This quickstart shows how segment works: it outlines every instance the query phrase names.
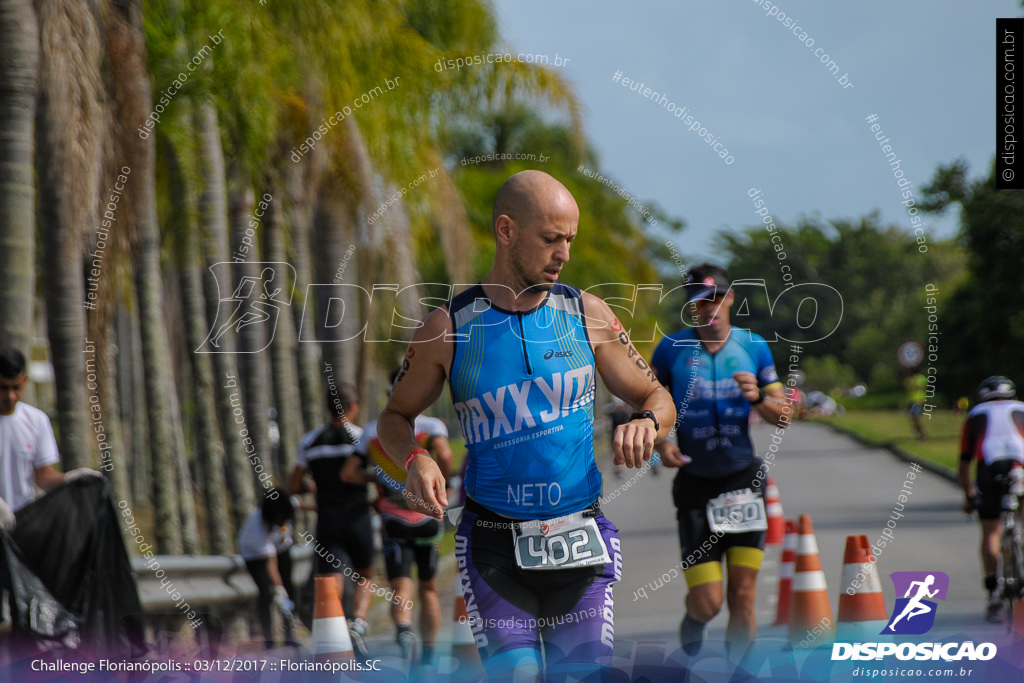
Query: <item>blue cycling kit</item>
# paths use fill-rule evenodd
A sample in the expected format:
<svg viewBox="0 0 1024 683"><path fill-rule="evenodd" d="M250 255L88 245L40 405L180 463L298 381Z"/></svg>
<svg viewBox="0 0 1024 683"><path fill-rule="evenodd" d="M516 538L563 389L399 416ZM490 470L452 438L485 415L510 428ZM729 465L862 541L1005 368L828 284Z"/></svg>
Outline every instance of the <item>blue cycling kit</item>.
<svg viewBox="0 0 1024 683"><path fill-rule="evenodd" d="M450 311L456 338L450 377L452 397L466 442L469 461L464 484L468 496L500 515L525 519L542 519L583 510L601 495L601 477L594 459L592 438L595 391L595 362L583 318L581 292L557 282L539 307L525 312L502 311L487 299L479 284L453 298Z"/></svg>
<svg viewBox="0 0 1024 683"><path fill-rule="evenodd" d="M655 350L651 365L658 378L671 392L677 408L677 437L681 451L693 460L685 468L688 475L710 478L724 477L750 466L756 457L748 431L748 423L751 405L742 395L733 374L744 370L754 374L761 389L780 385L768 345L759 335L737 328L732 328L728 340L715 354L708 353L691 327L664 338Z"/></svg>
<svg viewBox="0 0 1024 683"><path fill-rule="evenodd" d="M593 454L593 414L596 362L586 329L581 291L556 282L538 307L517 313L496 308L479 284L455 297L449 304L455 342L449 384L468 452L464 484L467 500L455 538L460 587L466 603L469 622L490 680L505 680L542 666L551 681L566 676L589 681L611 663L614 633L612 585L621 577L622 558L618 531L596 506L602 483ZM543 529L543 537L525 538L524 525ZM523 561L524 541L530 541L527 561Z"/></svg>

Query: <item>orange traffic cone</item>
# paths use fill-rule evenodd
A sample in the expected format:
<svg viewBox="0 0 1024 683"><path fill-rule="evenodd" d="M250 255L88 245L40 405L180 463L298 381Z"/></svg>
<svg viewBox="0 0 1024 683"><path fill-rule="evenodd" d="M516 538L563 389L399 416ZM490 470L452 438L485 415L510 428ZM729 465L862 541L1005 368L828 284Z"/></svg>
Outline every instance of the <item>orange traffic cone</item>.
<svg viewBox="0 0 1024 683"><path fill-rule="evenodd" d="M481 659L469 621L463 591L461 574L456 574L456 583L451 656L461 664L458 670L457 680L484 680L484 670Z"/></svg>
<svg viewBox="0 0 1024 683"><path fill-rule="evenodd" d="M346 661L355 659L347 622L343 610L338 590L341 575L336 574L315 577L315 608L312 629L312 643L311 648L315 661Z"/></svg>
<svg viewBox="0 0 1024 683"><path fill-rule="evenodd" d="M795 520L785 520L785 535L781 560L780 577L778 591L777 614L773 626L788 625L792 603L792 588L797 546L797 524Z"/></svg>
<svg viewBox="0 0 1024 683"><path fill-rule="evenodd" d="M864 640L875 639L888 622L888 613L885 602L875 560L866 535L847 536L837 619L837 638L844 641Z"/></svg>
<svg viewBox="0 0 1024 683"><path fill-rule="evenodd" d="M765 539L765 545L777 545L784 542L785 528L785 521L779 491L773 478L768 476L765 494L765 499L767 519L767 529Z"/></svg>
<svg viewBox="0 0 1024 683"><path fill-rule="evenodd" d="M800 515L798 526L798 541L793 583L792 613L790 617L789 631L791 643L807 639L809 634L814 634L816 643L830 642L833 634L833 616L824 575L810 515Z"/></svg>

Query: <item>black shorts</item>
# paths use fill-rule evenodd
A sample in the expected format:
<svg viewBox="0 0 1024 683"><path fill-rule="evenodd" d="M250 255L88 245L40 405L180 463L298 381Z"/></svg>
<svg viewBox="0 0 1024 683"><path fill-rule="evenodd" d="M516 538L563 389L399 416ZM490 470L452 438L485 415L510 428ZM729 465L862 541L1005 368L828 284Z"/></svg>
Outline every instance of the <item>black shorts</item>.
<svg viewBox="0 0 1024 683"><path fill-rule="evenodd" d="M361 509L326 509L318 511L317 532L317 540L324 550L323 556L318 550L318 574L343 573L346 566L359 571L372 568L375 560L374 538L370 508L366 507ZM336 561L331 564L329 555L333 555Z"/></svg>
<svg viewBox="0 0 1024 683"><path fill-rule="evenodd" d="M763 461L757 459L746 468L735 473L718 478L704 478L686 474L685 467L680 469L673 484L673 497L677 511L678 533L682 558L687 565L686 574L687 581L690 586L721 579L720 566L716 573L705 570L694 572L688 568L707 563L719 563L727 555L731 564L759 569L763 554L765 531L753 531L713 535L708 518L707 507L709 501L724 493L747 489L763 500L766 478L758 478L757 474L763 466Z"/></svg>
<svg viewBox="0 0 1024 683"><path fill-rule="evenodd" d="M1001 516L1002 510L1002 497L1008 493L1008 482L1001 483L996 481L997 476L1008 474L1017 461L1013 459L1002 459L989 464L979 461L977 467L977 488L981 499L981 503L978 509L979 518L983 520L998 520Z"/></svg>
<svg viewBox="0 0 1024 683"><path fill-rule="evenodd" d="M411 578L413 561L415 561L419 580L426 581L433 579L436 573L439 552L436 540L442 531L440 520L430 518L417 525L410 525L393 518L384 518L383 529L383 546L387 577L390 582L400 577Z"/></svg>

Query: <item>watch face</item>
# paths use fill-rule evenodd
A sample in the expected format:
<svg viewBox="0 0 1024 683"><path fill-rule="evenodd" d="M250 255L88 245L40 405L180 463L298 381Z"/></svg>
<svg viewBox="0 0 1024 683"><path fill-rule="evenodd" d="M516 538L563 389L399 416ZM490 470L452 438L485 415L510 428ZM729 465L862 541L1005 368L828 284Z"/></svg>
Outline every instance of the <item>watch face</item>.
<svg viewBox="0 0 1024 683"><path fill-rule="evenodd" d="M650 419L654 424L656 429L660 429L660 425L656 417L653 412L648 410L634 414L631 419Z"/></svg>

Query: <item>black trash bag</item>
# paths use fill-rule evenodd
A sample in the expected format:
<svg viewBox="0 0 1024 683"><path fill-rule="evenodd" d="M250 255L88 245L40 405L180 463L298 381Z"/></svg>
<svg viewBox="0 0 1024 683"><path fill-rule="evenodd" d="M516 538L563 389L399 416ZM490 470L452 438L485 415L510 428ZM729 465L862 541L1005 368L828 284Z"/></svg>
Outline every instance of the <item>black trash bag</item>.
<svg viewBox="0 0 1024 683"><path fill-rule="evenodd" d="M38 651L61 647L85 649L96 655L139 654L145 651L143 627L139 617L142 609L130 563L120 532L118 517L107 480L102 477L87 477L66 483L16 512L17 525L13 535L3 534L6 586L11 592L12 629L20 639Z"/></svg>
<svg viewBox="0 0 1024 683"><path fill-rule="evenodd" d="M81 620L53 597L39 578L25 566L15 541L5 531L0 531L0 542L2 546L4 579L3 584L11 597L12 631L20 649L30 652L39 652L59 648L75 649L80 643Z"/></svg>

